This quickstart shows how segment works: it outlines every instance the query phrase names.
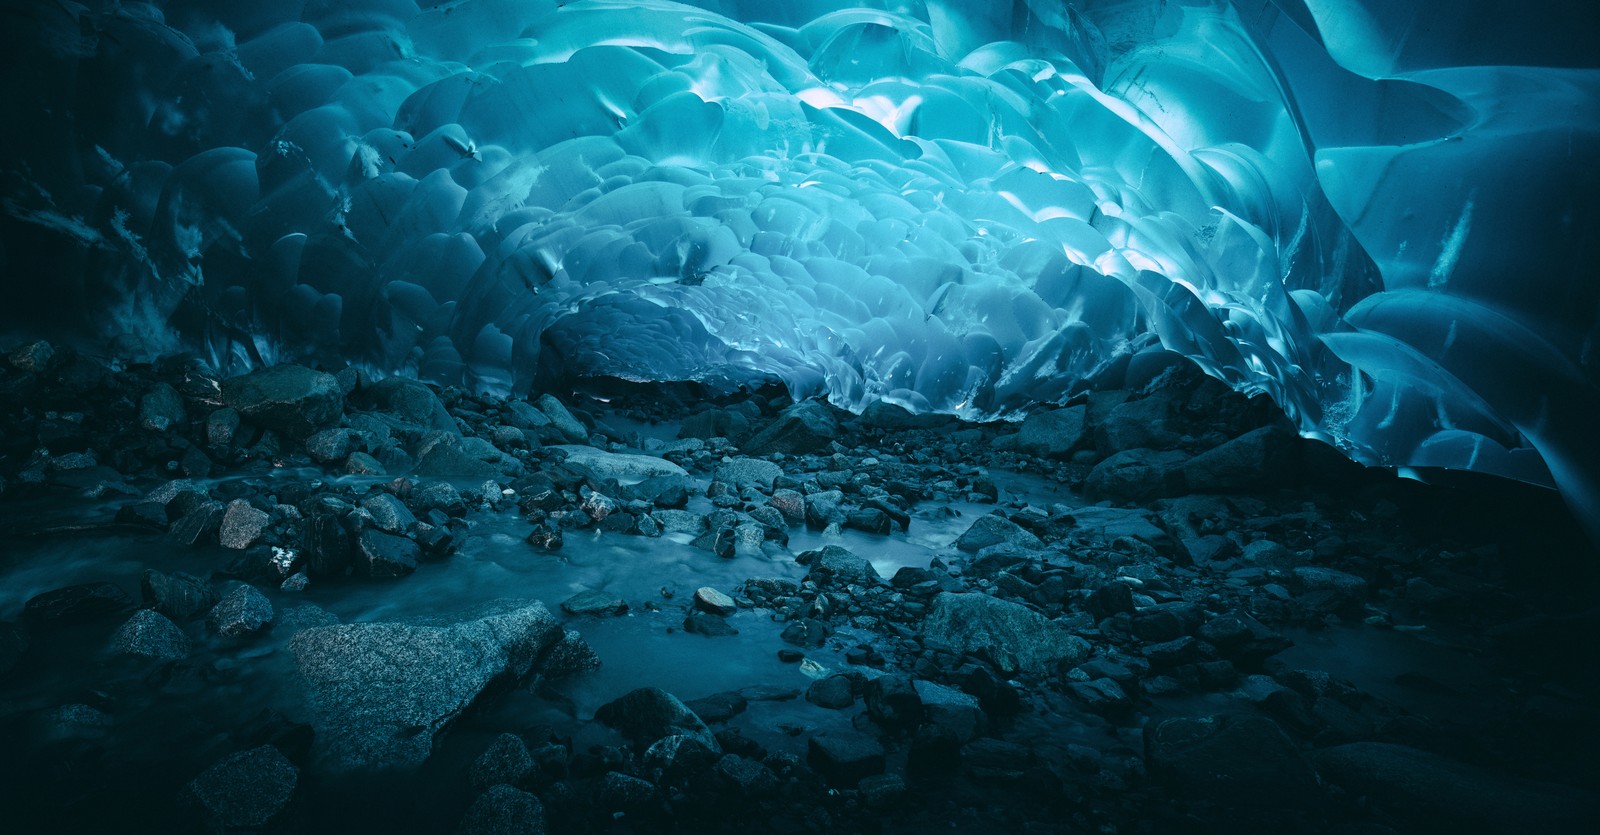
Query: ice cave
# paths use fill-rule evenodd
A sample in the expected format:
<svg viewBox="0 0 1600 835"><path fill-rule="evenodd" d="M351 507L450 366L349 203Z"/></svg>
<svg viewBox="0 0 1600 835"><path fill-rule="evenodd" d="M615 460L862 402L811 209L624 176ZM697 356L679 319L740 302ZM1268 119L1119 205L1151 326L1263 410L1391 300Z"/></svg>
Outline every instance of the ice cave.
<svg viewBox="0 0 1600 835"><path fill-rule="evenodd" d="M1600 74L1600 6L1568 0L829 0L0 0L0 729L0 795L9 832L899 833L1579 832L1600 822L1600 666Z"/></svg>

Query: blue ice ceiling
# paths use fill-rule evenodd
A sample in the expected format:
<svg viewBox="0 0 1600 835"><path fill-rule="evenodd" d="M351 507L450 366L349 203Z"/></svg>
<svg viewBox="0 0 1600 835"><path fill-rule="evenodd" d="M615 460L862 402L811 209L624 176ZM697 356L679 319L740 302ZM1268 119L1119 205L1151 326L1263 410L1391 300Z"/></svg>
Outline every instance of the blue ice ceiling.
<svg viewBox="0 0 1600 835"><path fill-rule="evenodd" d="M1239 390L1268 393L1302 428L1365 462L1478 470L1560 487L1581 513L1600 519L1597 370L1600 106L1596 13L1584 4L1353 0L1129 0L1098 2L731 0L700 2L176 0L152 3L10 2L0 43L6 57L3 197L12 225L52 242L49 279L7 268L8 293L40 280L60 283L85 321L184 341L224 359L346 358L383 370L490 387L526 387L541 373L731 383L770 377L852 409L877 399L977 418L1007 415L1121 378L1130 355L1157 345L1186 355ZM22 264L15 232L5 257Z"/></svg>

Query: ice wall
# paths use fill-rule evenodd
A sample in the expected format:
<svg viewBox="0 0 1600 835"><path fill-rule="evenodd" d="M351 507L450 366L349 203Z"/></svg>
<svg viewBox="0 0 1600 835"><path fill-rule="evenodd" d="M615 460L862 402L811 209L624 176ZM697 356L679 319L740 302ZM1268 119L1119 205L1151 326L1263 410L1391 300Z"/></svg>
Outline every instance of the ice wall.
<svg viewBox="0 0 1600 835"><path fill-rule="evenodd" d="M1600 329L1595 158L1600 132L1595 12L1567 4L1356 0L1158 0L959 2L954 0L625 2L334 0L175 0L145 4L10 3L1 42L8 129L1 140L7 297L64 320L181 339L227 362L343 357L386 371L492 387L527 387L543 374L730 383L773 377L855 409L877 398L976 418L1013 414L1119 377L1129 354L1156 346L1182 352L1239 389L1269 393L1303 429L1370 463L1473 469L1561 487L1575 506L1600 519L1595 340Z"/></svg>

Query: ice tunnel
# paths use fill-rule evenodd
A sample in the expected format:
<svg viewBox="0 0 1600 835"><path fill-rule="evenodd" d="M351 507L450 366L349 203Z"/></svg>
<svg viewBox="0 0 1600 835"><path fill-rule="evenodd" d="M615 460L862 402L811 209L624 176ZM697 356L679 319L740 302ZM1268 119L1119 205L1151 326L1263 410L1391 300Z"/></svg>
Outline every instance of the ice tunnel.
<svg viewBox="0 0 1600 835"><path fill-rule="evenodd" d="M876 400L979 419L1010 416L1124 379L1132 355L1158 349L1181 353L1239 390L1269 395L1301 429L1367 464L1480 471L1559 488L1591 530L1600 530L1600 357L1600 173L1600 12L1586 4L1349 0L788 0L580 0L352 0L88 2L17 0L0 26L6 129L0 133L6 330L129 336L153 352L182 344L229 368L284 359L352 361L379 371L507 391L564 375L736 385L767 379L856 410Z"/></svg>

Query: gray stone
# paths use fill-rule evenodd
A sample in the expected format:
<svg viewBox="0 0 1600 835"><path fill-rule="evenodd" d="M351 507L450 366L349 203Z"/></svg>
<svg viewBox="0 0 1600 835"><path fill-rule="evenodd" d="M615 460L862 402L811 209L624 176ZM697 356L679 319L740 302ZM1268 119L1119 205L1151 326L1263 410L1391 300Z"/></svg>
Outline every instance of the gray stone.
<svg viewBox="0 0 1600 835"><path fill-rule="evenodd" d="M245 499L235 499L226 506L219 529L219 540L222 546L230 549L243 550L255 543L265 529L270 518L269 514L253 507Z"/></svg>
<svg viewBox="0 0 1600 835"><path fill-rule="evenodd" d="M868 560L840 546L828 545L817 551L812 551L801 555L798 561L809 566L811 577L821 582L831 582L843 585L847 584L876 585L883 583L883 578Z"/></svg>
<svg viewBox="0 0 1600 835"><path fill-rule="evenodd" d="M363 530L357 539L356 562L358 572L366 576L378 578L403 577L415 571L421 554L420 546L407 537L387 533L374 529Z"/></svg>
<svg viewBox="0 0 1600 835"><path fill-rule="evenodd" d="M687 471L672 462L652 456L608 452L591 447L575 445L558 445L550 448L566 453L565 465L577 469L602 482L611 479L626 483L636 483L656 476L688 476Z"/></svg>
<svg viewBox="0 0 1600 835"><path fill-rule="evenodd" d="M293 365L278 365L224 381L222 388L223 400L247 421L298 438L303 438L334 421L343 410L343 396L336 379L332 375Z"/></svg>
<svg viewBox="0 0 1600 835"><path fill-rule="evenodd" d="M374 525L380 530L392 534L404 534L417 524L417 520L408 508L394 495L387 493L376 493L361 501L361 506L372 516Z"/></svg>
<svg viewBox="0 0 1600 835"><path fill-rule="evenodd" d="M759 432L744 445L745 450L753 454L803 454L816 452L826 449L839 432L839 423L832 408L820 401L809 400L789 406L771 425Z"/></svg>
<svg viewBox="0 0 1600 835"><path fill-rule="evenodd" d="M952 687L919 679L912 683L923 708L923 714L926 722L962 743L975 739L985 730L986 720L978 698Z"/></svg>
<svg viewBox="0 0 1600 835"><path fill-rule="evenodd" d="M598 616L619 615L627 612L629 607L625 600L600 590L585 590L564 601L561 605L562 611L575 616Z"/></svg>
<svg viewBox="0 0 1600 835"><path fill-rule="evenodd" d="M144 573L141 583L141 589L144 605L174 620L183 621L209 611L218 602L218 595L209 582L182 572L164 573L148 568Z"/></svg>
<svg viewBox="0 0 1600 835"><path fill-rule="evenodd" d="M241 585L221 599L210 611L207 618L207 627L223 637L240 638L258 633L274 621L275 613L270 601L251 585Z"/></svg>
<svg viewBox="0 0 1600 835"><path fill-rule="evenodd" d="M739 489L749 486L758 488L764 491L771 491L776 478L782 474L782 469L778 464L755 458L741 457L717 464L712 480L725 483Z"/></svg>
<svg viewBox="0 0 1600 835"><path fill-rule="evenodd" d="M1297 441L1290 433L1275 427L1262 427L1223 443L1194 457L1183 466L1184 479L1188 489L1195 492L1227 492L1268 488L1292 482L1298 477Z"/></svg>
<svg viewBox="0 0 1600 835"><path fill-rule="evenodd" d="M616 729L635 744L649 744L669 735L680 734L692 737L718 752L722 750L705 723L676 697L658 688L648 687L634 690L596 710L594 718L608 726Z"/></svg>
<svg viewBox="0 0 1600 835"><path fill-rule="evenodd" d="M960 594L945 592L935 597L922 635L926 643L960 654L986 654L1001 667L1015 664L1015 669L1032 673L1044 673L1059 665L1073 666L1085 659L1090 651L1088 643L1071 633L1067 628L1020 604L977 593Z"/></svg>
<svg viewBox="0 0 1600 835"><path fill-rule="evenodd" d="M473 801L455 831L457 835L544 835L547 831L544 809L537 796L508 785L500 784L490 787Z"/></svg>
<svg viewBox="0 0 1600 835"><path fill-rule="evenodd" d="M239 412L235 409L228 407L224 407L215 410L207 417L206 424L207 442L213 446L225 448L233 444L241 420Z"/></svg>
<svg viewBox="0 0 1600 835"><path fill-rule="evenodd" d="M509 400L505 403L503 418L509 426L525 431L534 430L550 425L550 419L536 408L522 400Z"/></svg>
<svg viewBox="0 0 1600 835"><path fill-rule="evenodd" d="M140 410L140 423L143 428L158 432L164 432L174 426L182 423L186 417L182 398L173 387L165 383L156 383L141 397Z"/></svg>
<svg viewBox="0 0 1600 835"><path fill-rule="evenodd" d="M330 769L338 771L375 766L417 767L431 754L434 737L495 681L507 676L517 680L535 670L548 650L565 636L559 625L541 603L524 601L499 601L478 618L443 626L396 623L358 623L304 629L288 642L305 685L319 754Z"/></svg>
<svg viewBox="0 0 1600 835"><path fill-rule="evenodd" d="M495 738L469 769L469 782L474 791L482 791L495 784L519 785L534 771L535 764L523 740L515 734L503 733Z"/></svg>
<svg viewBox="0 0 1600 835"><path fill-rule="evenodd" d="M1319 777L1278 725L1265 718L1246 714L1234 716L1184 717L1165 720L1146 732L1146 756L1153 774L1178 792L1190 797L1244 806L1296 806L1312 801L1320 794Z"/></svg>
<svg viewBox="0 0 1600 835"><path fill-rule="evenodd" d="M843 709L852 707L855 703L852 681L848 675L836 674L812 681L806 692L806 700L821 707L829 709Z"/></svg>
<svg viewBox="0 0 1600 835"><path fill-rule="evenodd" d="M360 436L350 429L338 428L331 428L314 433L307 439L305 444L308 455L314 460L323 464L334 464L346 460L355 450Z"/></svg>
<svg viewBox="0 0 1600 835"><path fill-rule="evenodd" d="M352 452L345 462L345 471L350 474L355 475L381 476L387 474L387 468L373 456L364 452Z"/></svg>
<svg viewBox="0 0 1600 835"><path fill-rule="evenodd" d="M1016 437L1015 445L1018 450L1035 456L1053 458L1064 458L1084 443L1086 432L1087 407L1081 405L1068 408L1031 414L1024 420Z"/></svg>
<svg viewBox="0 0 1600 835"><path fill-rule="evenodd" d="M728 754L721 758L714 767L714 773L727 784L746 797L757 797L775 792L780 782L770 769L761 762L733 754Z"/></svg>
<svg viewBox="0 0 1600 835"><path fill-rule="evenodd" d="M852 788L864 777L883 772L886 764L886 753L882 745L870 738L859 734L833 734L813 737L809 740L807 762L831 784L837 787Z"/></svg>
<svg viewBox="0 0 1600 835"><path fill-rule="evenodd" d="M265 745L226 757L214 764L188 784L188 790L208 816L212 825L219 831L264 827L281 813L292 797L298 782L299 771L276 747Z"/></svg>
<svg viewBox="0 0 1600 835"><path fill-rule="evenodd" d="M188 656L191 649L191 642L181 629L166 617L152 610L145 609L137 612L114 633L110 642L109 651L112 655L136 657L160 662L180 660Z"/></svg>
<svg viewBox="0 0 1600 835"><path fill-rule="evenodd" d="M1189 459L1186 454L1176 451L1157 451L1143 448L1119 451L1097 464L1084 479L1084 494L1091 499L1111 499L1129 501L1144 501L1156 498L1181 494L1184 490L1181 466Z"/></svg>
<svg viewBox="0 0 1600 835"><path fill-rule="evenodd" d="M694 605L701 610L715 615L726 616L734 614L737 610L737 604L731 597L711 587L701 587L694 593Z"/></svg>
<svg viewBox="0 0 1600 835"><path fill-rule="evenodd" d="M979 517L956 541L955 545L959 550L967 552L976 552L984 548L1003 543L1010 544L1030 550L1038 550L1044 547L1038 537L1005 518L993 513Z"/></svg>
<svg viewBox="0 0 1600 835"><path fill-rule="evenodd" d="M418 381L399 377L390 377L367 386L361 393L361 401L377 409L390 414L404 422L421 427L455 431L454 423L438 398L428 386Z"/></svg>
<svg viewBox="0 0 1600 835"><path fill-rule="evenodd" d="M573 444L582 444L586 442L589 434L587 428L560 401L550 394L542 394L537 401L537 406L561 435Z"/></svg>

